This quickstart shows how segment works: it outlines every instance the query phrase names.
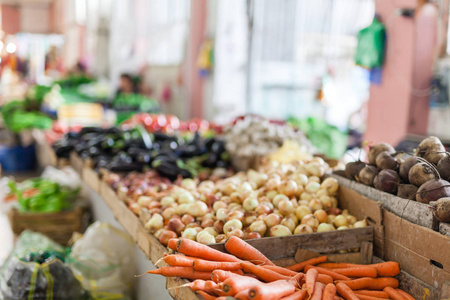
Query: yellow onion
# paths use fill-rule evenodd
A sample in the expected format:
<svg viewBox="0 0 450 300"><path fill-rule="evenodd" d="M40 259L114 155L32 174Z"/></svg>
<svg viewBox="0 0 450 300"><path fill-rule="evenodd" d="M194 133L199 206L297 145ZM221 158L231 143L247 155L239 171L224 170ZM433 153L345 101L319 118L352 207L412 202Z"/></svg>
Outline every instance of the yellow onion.
<svg viewBox="0 0 450 300"><path fill-rule="evenodd" d="M224 222L222 220L218 220L214 222L214 226L213 226L216 230L216 231L220 233L224 231L223 230Z"/></svg>
<svg viewBox="0 0 450 300"><path fill-rule="evenodd" d="M230 212L227 217L227 220L237 219L241 221L243 220L245 214L243 214L245 213L239 210L235 210L235 211Z"/></svg>
<svg viewBox="0 0 450 300"><path fill-rule="evenodd" d="M334 222L333 222L336 227L347 226L349 225L348 218L347 220L346 216L342 215L338 215L334 220Z"/></svg>
<svg viewBox="0 0 450 300"><path fill-rule="evenodd" d="M188 239L196 241L197 231L193 228L188 228L184 230L182 234L182 237Z"/></svg>
<svg viewBox="0 0 450 300"><path fill-rule="evenodd" d="M364 219L365 220L355 222L354 224L354 228L358 228L367 227L368 225L366 220Z"/></svg>
<svg viewBox="0 0 450 300"><path fill-rule="evenodd" d="M237 229L237 228L232 230L226 233L227 237L235 236L240 238L243 239L244 237L244 233L241 229Z"/></svg>
<svg viewBox="0 0 450 300"><path fill-rule="evenodd" d="M326 223L328 220L328 216L326 212L324 210L320 209L314 212L314 217L315 215L319 222L320 223Z"/></svg>
<svg viewBox="0 0 450 300"><path fill-rule="evenodd" d="M201 223L201 227L204 228L213 226L214 222L214 219L212 218L203 218L202 222Z"/></svg>
<svg viewBox="0 0 450 300"><path fill-rule="evenodd" d="M236 191L236 185L232 183L229 183L225 184L222 188L222 192L226 195L230 195L234 192Z"/></svg>
<svg viewBox="0 0 450 300"><path fill-rule="evenodd" d="M198 187L199 189L202 188L209 190L213 190L215 189L215 185L213 181L209 180L205 180L207 181L204 181L200 183L199 183Z"/></svg>
<svg viewBox="0 0 450 300"><path fill-rule="evenodd" d="M278 192L274 190L270 190L272 191L267 192L266 197L271 200L273 200L273 199L278 193Z"/></svg>
<svg viewBox="0 0 450 300"><path fill-rule="evenodd" d="M225 208L220 208L216 213L216 219L224 221L227 219L229 211Z"/></svg>
<svg viewBox="0 0 450 300"><path fill-rule="evenodd" d="M242 231L243 226L242 222L240 220L236 219L233 219L226 222L223 227L223 232L226 234L231 231L235 229L241 229Z"/></svg>
<svg viewBox="0 0 450 300"><path fill-rule="evenodd" d="M289 228L283 225L276 225L272 227L269 232L269 236L274 237L288 236L292 235L292 233Z"/></svg>
<svg viewBox="0 0 450 300"><path fill-rule="evenodd" d="M314 230L316 230L319 225L319 222L317 218L312 214L307 214L309 215L304 216L302 220L301 219L301 224L303 224L307 225L313 229Z"/></svg>
<svg viewBox="0 0 450 300"><path fill-rule="evenodd" d="M298 203L299 206L304 205L302 206L307 206L308 208L310 200L299 200Z"/></svg>
<svg viewBox="0 0 450 300"><path fill-rule="evenodd" d="M310 181L305 187L305 191L311 194L313 194L317 192L318 191L320 187L320 183L314 181ZM304 194L303 192L302 195ZM306 198L305 200L307 200Z"/></svg>
<svg viewBox="0 0 450 300"><path fill-rule="evenodd" d="M338 204L338 202L336 197L331 197L332 206L333 208L337 208Z"/></svg>
<svg viewBox="0 0 450 300"><path fill-rule="evenodd" d="M141 210L141 206L137 203L136 202L132 202L128 204L130 205L128 206L131 211L135 214L139 214L140 210Z"/></svg>
<svg viewBox="0 0 450 300"><path fill-rule="evenodd" d="M168 206L174 203L175 203L175 199L174 198L169 196L166 196L162 198L161 201L160 200L162 206Z"/></svg>
<svg viewBox="0 0 450 300"><path fill-rule="evenodd" d="M197 186L196 182L192 179L190 178L186 178L182 180L180 185L184 188L190 190L195 190Z"/></svg>
<svg viewBox="0 0 450 300"><path fill-rule="evenodd" d="M186 204L192 203L196 200L195 199L191 193L187 191L182 193L178 195L178 203L183 204L187 203Z"/></svg>
<svg viewBox="0 0 450 300"><path fill-rule="evenodd" d="M237 192L243 196L243 197L247 197L253 190L253 189L250 183L248 182L242 182L237 188Z"/></svg>
<svg viewBox="0 0 450 300"><path fill-rule="evenodd" d="M170 219L167 225L167 229L168 229L177 233L177 235L179 235L184 231L185 227L185 225L180 219L176 218L171 218L173 219Z"/></svg>
<svg viewBox="0 0 450 300"><path fill-rule="evenodd" d="M280 194L283 194L287 196L287 197L291 197L296 195L298 190L298 186L296 182L292 180L287 180L283 182L282 182L280 186L278 186L278 190Z"/></svg>
<svg viewBox="0 0 450 300"><path fill-rule="evenodd" d="M152 198L147 196L140 196L137 201L137 204L139 204L139 206L144 207L148 207L150 203L151 201L152 203Z"/></svg>
<svg viewBox="0 0 450 300"><path fill-rule="evenodd" d="M309 201L313 199L314 199L314 195L312 194L307 192L303 192L300 196L300 200L304 200Z"/></svg>
<svg viewBox="0 0 450 300"><path fill-rule="evenodd" d="M289 200L283 200L278 203L278 208L279 212L283 215L287 215L295 212L295 209L291 201Z"/></svg>
<svg viewBox="0 0 450 300"><path fill-rule="evenodd" d="M339 230L349 229L349 227L347 226L341 226L336 229Z"/></svg>
<svg viewBox="0 0 450 300"><path fill-rule="evenodd" d="M157 239L159 239L159 235L160 236L162 232L166 230L165 228L162 228L158 230L153 234Z"/></svg>
<svg viewBox="0 0 450 300"><path fill-rule="evenodd" d="M259 203L257 198L253 197L250 196L245 199L242 205L245 211L253 211L257 206L258 208Z"/></svg>
<svg viewBox="0 0 450 300"><path fill-rule="evenodd" d="M328 193L328 195L332 196L336 194L338 190L339 186L337 179L330 177L328 177L323 181L321 185L321 189L325 189Z"/></svg>
<svg viewBox="0 0 450 300"><path fill-rule="evenodd" d="M181 218L182 222L186 225L190 224L194 222L195 222L195 218L189 214L184 214Z"/></svg>
<svg viewBox="0 0 450 300"><path fill-rule="evenodd" d="M254 232L258 232L261 236L264 236L267 230L267 227L264 221L260 220L256 220L258 221L254 221L249 227L250 231Z"/></svg>
<svg viewBox="0 0 450 300"><path fill-rule="evenodd" d="M198 233L196 237L196 241L202 244L209 245L207 244L212 244L216 243L215 237L209 233L205 231L202 231Z"/></svg>
<svg viewBox="0 0 450 300"><path fill-rule="evenodd" d="M162 228L163 228L164 224L164 222L163 217L159 214L155 213L157 214L153 214L149 221L145 224L145 228L151 233L153 233Z"/></svg>
<svg viewBox="0 0 450 300"><path fill-rule="evenodd" d="M308 182L314 182L321 183L321 181L319 177L315 176L311 176L308 178Z"/></svg>
<svg viewBox="0 0 450 300"><path fill-rule="evenodd" d="M292 233L295 230L296 226L296 224L294 220L290 218L285 218L281 220L280 224L286 226Z"/></svg>
<svg viewBox="0 0 450 300"><path fill-rule="evenodd" d="M280 194L277 195L273 198L272 202L275 207L278 207L278 205L281 201L285 200L289 201L289 199L286 195Z"/></svg>
<svg viewBox="0 0 450 300"><path fill-rule="evenodd" d="M307 234L312 233L314 232L312 228L309 226L304 224L300 224L302 225L297 226L294 231L294 234Z"/></svg>
<svg viewBox="0 0 450 300"><path fill-rule="evenodd" d="M187 209L187 213L195 217L200 217L205 215L208 211L208 207L204 202L200 201L195 201L195 202L190 204Z"/></svg>
<svg viewBox="0 0 450 300"><path fill-rule="evenodd" d="M323 205L322 204L319 200L315 199L312 199L309 203L309 207L311 208L313 212L317 210L323 209Z"/></svg>
<svg viewBox="0 0 450 300"><path fill-rule="evenodd" d="M265 185L266 189L269 190L273 190L277 189L277 187L281 184L281 180L279 176L275 177L269 178Z"/></svg>
<svg viewBox="0 0 450 300"><path fill-rule="evenodd" d="M355 216L349 215L347 216L346 216L348 221L350 225L354 225L357 221L357 218Z"/></svg>
<svg viewBox="0 0 450 300"><path fill-rule="evenodd" d="M274 207L273 203L266 201L261 201L260 204L263 204L267 206L272 210L274 209Z"/></svg>
<svg viewBox="0 0 450 300"><path fill-rule="evenodd" d="M227 205L229 206L227 208L231 211L235 209L236 208L240 208L241 206L240 204L233 202Z"/></svg>
<svg viewBox="0 0 450 300"><path fill-rule="evenodd" d="M334 226L330 224L326 223L322 223L318 225L317 232L320 232L331 231L335 230Z"/></svg>
<svg viewBox="0 0 450 300"><path fill-rule="evenodd" d="M216 201L213 205L213 207L212 205L214 211L216 212L219 210L217 209L223 208L227 208L227 204L225 202L218 200L220 201Z"/></svg>
<svg viewBox="0 0 450 300"><path fill-rule="evenodd" d="M178 215L182 215L187 213L188 211L189 205L191 204L185 203L181 204L176 208L176 210Z"/></svg>
<svg viewBox="0 0 450 300"><path fill-rule="evenodd" d="M336 215L329 214L327 219L327 223L332 224L333 224L336 217Z"/></svg>
<svg viewBox="0 0 450 300"><path fill-rule="evenodd" d="M270 215L265 216L264 221L269 228L279 224L281 221L281 217L278 215L274 213L268 214Z"/></svg>
<svg viewBox="0 0 450 300"><path fill-rule="evenodd" d="M312 209L307 206L301 205L297 207L295 213L298 219L299 220L301 221L305 216L312 213Z"/></svg>
<svg viewBox="0 0 450 300"><path fill-rule="evenodd" d="M308 178L305 174L301 174L297 173L293 175L292 178L297 184L299 186L305 186L308 182Z"/></svg>
<svg viewBox="0 0 450 300"><path fill-rule="evenodd" d="M255 212L259 215L263 215L271 213L273 211L265 204L260 204L255 208Z"/></svg>
<svg viewBox="0 0 450 300"><path fill-rule="evenodd" d="M236 203L241 204L243 200L243 194L242 194L238 192L234 192L229 196L231 201L234 203Z"/></svg>
<svg viewBox="0 0 450 300"><path fill-rule="evenodd" d="M215 237L219 234L217 230L213 227L207 227L202 230L205 231L214 236Z"/></svg>
<svg viewBox="0 0 450 300"><path fill-rule="evenodd" d="M332 208L332 201L331 197L327 196L320 196L319 199L320 203L322 204L323 208L328 210L328 209Z"/></svg>
<svg viewBox="0 0 450 300"><path fill-rule="evenodd" d="M245 216L243 220L243 224L244 226L248 226L254 222L257 218L256 214L254 215Z"/></svg>
<svg viewBox="0 0 450 300"><path fill-rule="evenodd" d="M171 219L172 216L177 214L177 213L176 209L172 208L173 207L169 207L164 210L163 210L161 214L164 220L168 220Z"/></svg>
<svg viewBox="0 0 450 300"><path fill-rule="evenodd" d="M168 246L167 245L170 239L178 237L176 233L170 230L163 230L161 234L160 233L158 240L159 238L160 243L164 245L164 246Z"/></svg>
<svg viewBox="0 0 450 300"><path fill-rule="evenodd" d="M305 167L308 173L314 176L322 177L325 174L326 170L325 166L320 164L320 163L312 161L313 162L307 163Z"/></svg>
<svg viewBox="0 0 450 300"><path fill-rule="evenodd" d="M327 190L320 188L315 194L316 197L319 198L323 196L329 196Z"/></svg>

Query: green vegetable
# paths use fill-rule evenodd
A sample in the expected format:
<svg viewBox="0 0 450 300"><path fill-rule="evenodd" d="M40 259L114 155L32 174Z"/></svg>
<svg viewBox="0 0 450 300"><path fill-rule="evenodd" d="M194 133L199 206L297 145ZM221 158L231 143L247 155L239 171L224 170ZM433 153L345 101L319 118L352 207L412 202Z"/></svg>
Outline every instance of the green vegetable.
<svg viewBox="0 0 450 300"><path fill-rule="evenodd" d="M5 127L11 130L16 133L18 133L24 130L29 129L35 128L42 129L47 129L51 127L52 123L52 119L46 116L39 112L30 112L26 111L25 107L25 103L21 101L11 101L2 107L2 116L4 121Z"/></svg>

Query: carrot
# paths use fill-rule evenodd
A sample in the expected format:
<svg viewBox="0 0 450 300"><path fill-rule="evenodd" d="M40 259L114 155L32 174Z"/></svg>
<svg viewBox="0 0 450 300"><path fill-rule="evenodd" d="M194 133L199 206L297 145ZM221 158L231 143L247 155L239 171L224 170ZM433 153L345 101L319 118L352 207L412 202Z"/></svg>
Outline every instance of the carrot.
<svg viewBox="0 0 450 300"><path fill-rule="evenodd" d="M168 264L168 265L173 266L188 267L192 267L193 265L193 263L196 258L191 257L183 255L178 254L174 254L172 255L168 255L163 257L162 260Z"/></svg>
<svg viewBox="0 0 450 300"><path fill-rule="evenodd" d="M316 285L316 281L318 276L318 271L315 269L311 269L307 271L305 275L306 284L306 288L308 295L312 295L314 291Z"/></svg>
<svg viewBox="0 0 450 300"><path fill-rule="evenodd" d="M373 278L377 277L377 271L374 267L368 266L355 266L357 267L333 269L333 271L339 274L350 277L373 277Z"/></svg>
<svg viewBox="0 0 450 300"><path fill-rule="evenodd" d="M266 269L260 266L254 265L254 264L250 262L244 261L245 262L241 262L242 269L246 272L251 273L255 275L262 280L266 282L271 282L283 279L289 279L289 277L268 269Z"/></svg>
<svg viewBox="0 0 450 300"><path fill-rule="evenodd" d="M365 295L360 295L355 293L355 290L354 292L360 300L385 300L390 298L382 298L376 297Z"/></svg>
<svg viewBox="0 0 450 300"><path fill-rule="evenodd" d="M324 290L323 292L322 299L325 300L334 300L334 298L336 295L336 286L332 283L330 283L326 285Z"/></svg>
<svg viewBox="0 0 450 300"><path fill-rule="evenodd" d="M250 289L246 289L244 290L243 290L236 294L234 297L236 300L248 300L250 299L248 294Z"/></svg>
<svg viewBox="0 0 450 300"><path fill-rule="evenodd" d="M233 272L221 270L214 270L211 274L211 279L215 282L217 283L222 282L229 278L233 277L242 276L242 275Z"/></svg>
<svg viewBox="0 0 450 300"><path fill-rule="evenodd" d="M236 271L241 269L241 266L239 262L219 262L211 261L200 259L194 259L193 263L190 265L193 266L194 270L201 271L213 271L218 269L222 270L231 271Z"/></svg>
<svg viewBox="0 0 450 300"><path fill-rule="evenodd" d="M305 261L299 263L286 267L287 269L298 272L303 270L304 269L306 265L314 265L325 262L327 259L327 257L325 256L319 256L321 257L313 258L309 259Z"/></svg>
<svg viewBox="0 0 450 300"><path fill-rule="evenodd" d="M177 249L177 245L178 239L173 238L171 239L170 239L167 246L168 248L173 250L176 251Z"/></svg>
<svg viewBox="0 0 450 300"><path fill-rule="evenodd" d="M182 238L177 241L177 251L186 255L201 258L207 260L215 261L232 262L240 262L240 260L233 256L214 249L207 246L191 240Z"/></svg>
<svg viewBox="0 0 450 300"><path fill-rule="evenodd" d="M314 291L309 299L310 300L322 300L322 296L325 288L325 285L319 282L316 282L314 287Z"/></svg>
<svg viewBox="0 0 450 300"><path fill-rule="evenodd" d="M297 272L289 270L285 268L274 265L263 265L260 267L274 271L282 275L289 276L294 276L298 274Z"/></svg>
<svg viewBox="0 0 450 300"><path fill-rule="evenodd" d="M258 250L243 240L235 236L232 236L226 241L225 246L226 250L230 253L241 259L255 262L255 263L274 266L274 264L265 256Z"/></svg>
<svg viewBox="0 0 450 300"><path fill-rule="evenodd" d="M163 267L155 270L151 270L147 271L147 273L152 274L157 274L162 275L166 277L180 277L188 279L200 279L207 280L211 278L211 272L204 272L196 271L192 268L188 267L181 267L177 266L173 267L172 266L170 267Z"/></svg>
<svg viewBox="0 0 450 300"><path fill-rule="evenodd" d="M374 278L362 277L364 278L360 278L352 280L347 281L343 281L341 282L346 284L353 290L367 289L374 290L382 290L386 287L389 286L393 288L397 288L399 284L398 280L394 278L390 277L386 277Z"/></svg>
<svg viewBox="0 0 450 300"><path fill-rule="evenodd" d="M391 261L387 262L369 265L370 266L376 268L379 277L380 276L385 277L394 276L398 275L400 272L400 268L398 263L396 262Z"/></svg>
<svg viewBox="0 0 450 300"><path fill-rule="evenodd" d="M326 285L330 283L333 283L333 278L331 276L324 274L318 274L317 281L322 283Z"/></svg>
<svg viewBox="0 0 450 300"><path fill-rule="evenodd" d="M249 294L249 298L255 300L264 300L266 299L277 300L285 296L293 294L296 290L295 286L292 281L286 280L280 280L264 284L260 284L250 288Z"/></svg>
<svg viewBox="0 0 450 300"><path fill-rule="evenodd" d="M348 285L344 283L338 283L336 286L337 291L344 299L349 300L359 300L359 299Z"/></svg>
<svg viewBox="0 0 450 300"><path fill-rule="evenodd" d="M403 297L402 294L401 294L393 288L388 286L384 288L383 291L389 294L390 298L390 299L397 300L405 300L407 299Z"/></svg>
<svg viewBox="0 0 450 300"><path fill-rule="evenodd" d="M402 295L405 299L410 300L415 300L414 297L411 296L411 295L404 291L400 289L396 289L397 292Z"/></svg>
<svg viewBox="0 0 450 300"><path fill-rule="evenodd" d="M380 298L389 299L389 295L385 292L381 291L363 290L358 290L353 292L358 296L362 295L375 297Z"/></svg>
<svg viewBox="0 0 450 300"><path fill-rule="evenodd" d="M305 267L305 271L307 271L312 268L316 269L317 270L319 274L325 274L330 276L334 279L332 280L350 280L350 278L341 274L339 274L331 270L323 268L311 266L312 265L308 265Z"/></svg>
<svg viewBox="0 0 450 300"><path fill-rule="evenodd" d="M322 263L317 265L319 267L333 269L344 268L348 268L357 266L361 266L357 264L347 263Z"/></svg>
<svg viewBox="0 0 450 300"><path fill-rule="evenodd" d="M214 300L218 297L216 297L207 293L203 291L197 291L198 294L205 300Z"/></svg>
<svg viewBox="0 0 450 300"><path fill-rule="evenodd" d="M299 290L288 296L286 296L280 299L281 300L301 300L305 299L307 295L306 291L302 290Z"/></svg>
<svg viewBox="0 0 450 300"><path fill-rule="evenodd" d="M257 285L263 284L262 282L256 279L248 277L243 276L239 276L237 277L233 277L226 279L223 283L223 291L225 295L229 296L233 296L240 292L240 291L251 288Z"/></svg>

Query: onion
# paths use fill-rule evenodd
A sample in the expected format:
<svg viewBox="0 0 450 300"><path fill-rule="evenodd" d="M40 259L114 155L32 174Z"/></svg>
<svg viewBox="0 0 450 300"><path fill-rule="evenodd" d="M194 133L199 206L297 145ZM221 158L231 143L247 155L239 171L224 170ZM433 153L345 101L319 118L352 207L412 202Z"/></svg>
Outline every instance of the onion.
<svg viewBox="0 0 450 300"><path fill-rule="evenodd" d="M227 204L225 202L221 201L216 201L213 205L213 207L212 205L214 211L217 212L218 210L218 209L222 208L226 208L227 206Z"/></svg>
<svg viewBox="0 0 450 300"><path fill-rule="evenodd" d="M141 206L137 203L135 202L131 202L128 206L131 211L135 214L139 214L140 210L141 210Z"/></svg>
<svg viewBox="0 0 450 300"><path fill-rule="evenodd" d="M294 234L307 234L312 233L314 232L312 228L309 226L304 224L300 224L302 225L297 226L294 231Z"/></svg>
<svg viewBox="0 0 450 300"><path fill-rule="evenodd" d="M311 200L299 200L298 203L299 206L304 205L302 206L307 206L308 208L309 204L309 201Z"/></svg>
<svg viewBox="0 0 450 300"><path fill-rule="evenodd" d="M295 221L289 218L285 218L281 220L280 224L286 226L292 233L295 230L296 226L296 225Z"/></svg>
<svg viewBox="0 0 450 300"><path fill-rule="evenodd" d="M335 230L334 226L330 224L326 223L322 223L318 225L317 232L320 232L331 231Z"/></svg>
<svg viewBox="0 0 450 300"><path fill-rule="evenodd" d="M244 226L248 226L254 222L257 218L256 214L254 215L245 216L243 220L243 224Z"/></svg>
<svg viewBox="0 0 450 300"><path fill-rule="evenodd" d="M180 185L184 188L190 190L195 190L197 186L195 181L193 179L189 178L186 178L182 180Z"/></svg>
<svg viewBox="0 0 450 300"><path fill-rule="evenodd" d="M236 191L236 186L232 183L228 183L222 187L222 192L226 195L230 195L234 192Z"/></svg>
<svg viewBox="0 0 450 300"><path fill-rule="evenodd" d="M214 219L215 215L213 214L215 213L209 212L203 216L202 219L202 220L207 219Z"/></svg>
<svg viewBox="0 0 450 300"><path fill-rule="evenodd" d="M186 214L188 211L189 205L191 204L184 203L182 204L181 204L176 208L177 214L182 215L182 214Z"/></svg>
<svg viewBox="0 0 450 300"><path fill-rule="evenodd" d="M318 219L319 223L326 223L328 219L328 215L327 214L324 210L320 209L314 212L314 216Z"/></svg>
<svg viewBox="0 0 450 300"><path fill-rule="evenodd" d="M346 216L348 221L350 225L354 225L357 221L357 218L355 216L349 215L347 216Z"/></svg>
<svg viewBox="0 0 450 300"><path fill-rule="evenodd" d="M244 236L244 232L240 229L237 229L237 228L232 230L227 233L227 237L235 236L241 238L242 240Z"/></svg>
<svg viewBox="0 0 450 300"><path fill-rule="evenodd" d="M171 218L173 219L170 219L167 225L167 227L168 229L177 233L177 235L181 235L181 234L185 228L185 224L183 224L183 223L180 219L176 218Z"/></svg>
<svg viewBox="0 0 450 300"><path fill-rule="evenodd" d="M236 203L232 202L234 203L230 203L228 206L228 209L231 211L237 208L240 208L241 206L240 204Z"/></svg>
<svg viewBox="0 0 450 300"><path fill-rule="evenodd" d="M165 197L163 197L160 202L162 206L168 206L174 203L175 203L175 199L173 197L167 196Z"/></svg>
<svg viewBox="0 0 450 300"><path fill-rule="evenodd" d="M282 183L279 187L278 185L278 191L282 194L286 195L287 197L291 197L296 195L298 190L298 186L296 182L292 180L287 180L283 182Z"/></svg>
<svg viewBox="0 0 450 300"><path fill-rule="evenodd" d="M248 182L244 182L240 184L237 189L237 192L243 196L244 197L248 196L252 191L253 193L253 189L250 183Z"/></svg>
<svg viewBox="0 0 450 300"><path fill-rule="evenodd" d="M313 199L314 199L314 195L307 192L303 192L300 196L300 200L304 200L309 201Z"/></svg>
<svg viewBox="0 0 450 300"><path fill-rule="evenodd" d="M320 199L319 200L323 207L323 208L328 210L329 209L333 206L333 202L331 197L329 196L322 196L318 198Z"/></svg>
<svg viewBox="0 0 450 300"><path fill-rule="evenodd" d="M277 177L273 177L268 180L265 185L266 189L269 190L273 190L277 189L277 187L281 184L281 180L279 176Z"/></svg>
<svg viewBox="0 0 450 300"><path fill-rule="evenodd" d="M333 208L337 208L338 202L336 197L331 197L332 207Z"/></svg>
<svg viewBox="0 0 450 300"><path fill-rule="evenodd" d="M199 189L202 188L210 190L214 190L215 189L215 185L213 181L209 180L205 180L207 181L204 181L200 183L199 183L198 187Z"/></svg>
<svg viewBox="0 0 450 300"><path fill-rule="evenodd" d="M298 219L299 220L301 221L305 216L312 213L312 209L307 206L301 205L297 207L295 213Z"/></svg>
<svg viewBox="0 0 450 300"><path fill-rule="evenodd" d="M224 222L222 220L219 220L215 221L213 226L216 230L216 231L220 233L224 231L223 230Z"/></svg>
<svg viewBox="0 0 450 300"><path fill-rule="evenodd" d="M296 182L298 186L305 186L308 182L308 178L305 174L301 174L297 173L298 174L294 174L292 179Z"/></svg>
<svg viewBox="0 0 450 300"><path fill-rule="evenodd" d="M354 228L358 228L367 227L368 225L366 220L361 220L363 221L358 221L353 224L354 226Z"/></svg>
<svg viewBox="0 0 450 300"><path fill-rule="evenodd" d="M347 218L345 218L347 217L343 215L339 215L335 218L334 222L333 222L336 227L347 226L348 226L349 223Z"/></svg>
<svg viewBox="0 0 450 300"><path fill-rule="evenodd" d="M147 207L150 209L156 208L160 208L161 207L161 203L160 202L155 200L156 201L151 201L148 205Z"/></svg>
<svg viewBox="0 0 450 300"><path fill-rule="evenodd" d="M242 205L245 211L253 211L259 204L258 199L254 197L247 197L244 201Z"/></svg>
<svg viewBox="0 0 450 300"><path fill-rule="evenodd" d="M160 234L159 239L159 240L164 246L168 246L167 245L170 239L178 237L176 233L170 230L165 230Z"/></svg>
<svg viewBox="0 0 450 300"><path fill-rule="evenodd" d="M200 217L205 215L208 211L208 207L204 202L200 201L195 201L194 203L190 204L187 210L188 213L195 217Z"/></svg>
<svg viewBox="0 0 450 300"><path fill-rule="evenodd" d="M231 201L235 203L239 203L238 204L242 203L243 199L243 195L237 192L234 192L229 196Z"/></svg>
<svg viewBox="0 0 450 300"><path fill-rule="evenodd" d="M269 191L266 195L266 197L270 199L270 200L274 200L273 199L278 193L277 191L273 190Z"/></svg>
<svg viewBox="0 0 450 300"><path fill-rule="evenodd" d="M249 234L248 232L247 239L255 239L263 237L259 234L261 233L255 232L250 232Z"/></svg>
<svg viewBox="0 0 450 300"><path fill-rule="evenodd" d="M198 233L204 230L203 229L203 228L199 226L193 228L198 232Z"/></svg>
<svg viewBox="0 0 450 300"><path fill-rule="evenodd" d="M263 204L267 206L272 210L274 209L274 207L273 203L264 201L259 203L262 204Z"/></svg>
<svg viewBox="0 0 450 300"><path fill-rule="evenodd" d="M181 217L181 221L186 225L190 224L194 222L195 222L195 218L191 215L189 214L185 214Z"/></svg>
<svg viewBox="0 0 450 300"><path fill-rule="evenodd" d="M164 220L168 220L172 218L171 217L177 214L177 212L175 208L169 207L164 210L163 210L161 214Z"/></svg>
<svg viewBox="0 0 450 300"><path fill-rule="evenodd" d="M166 230L165 228L162 228L158 230L153 234L157 239L159 239L159 235L160 236L162 232Z"/></svg>
<svg viewBox="0 0 450 300"><path fill-rule="evenodd" d="M178 203L182 204L187 203L185 204L193 203L195 200L191 193L186 191L187 192L184 192L178 196Z"/></svg>
<svg viewBox="0 0 450 300"><path fill-rule="evenodd" d="M347 226L341 226L336 229L339 230L349 229L349 227Z"/></svg>
<svg viewBox="0 0 450 300"><path fill-rule="evenodd" d="M160 229L164 227L163 221L164 221L162 216L161 215L156 213L157 214L153 214L150 220L145 224L145 228L151 233L153 233Z"/></svg>
<svg viewBox="0 0 450 300"><path fill-rule="evenodd" d="M227 219L228 214L228 210L225 208L220 208L216 213L216 219L224 221Z"/></svg>
<svg viewBox="0 0 450 300"><path fill-rule="evenodd" d="M328 177L323 181L321 185L321 189L325 189L328 193L328 195L334 195L337 193L339 186L337 179L330 177Z"/></svg>
<svg viewBox="0 0 450 300"><path fill-rule="evenodd" d="M214 225L214 219L210 218L204 218L201 223L201 227L204 228L210 227Z"/></svg>
<svg viewBox="0 0 450 300"><path fill-rule="evenodd" d="M316 197L319 198L323 196L329 196L327 190L320 188L315 194Z"/></svg>
<svg viewBox="0 0 450 300"><path fill-rule="evenodd" d="M332 224L333 224L336 217L336 215L330 214L329 214L327 219L327 223Z"/></svg>
<svg viewBox="0 0 450 300"><path fill-rule="evenodd" d="M281 220L281 217L278 215L274 213L272 213L268 215L264 218L264 221L269 228L279 224Z"/></svg>
<svg viewBox="0 0 450 300"><path fill-rule="evenodd" d="M278 207L278 205L281 201L285 200L289 201L289 199L286 195L280 194L277 195L273 198L272 202L275 207Z"/></svg>
<svg viewBox="0 0 450 300"><path fill-rule="evenodd" d="M313 175L314 176L322 177L325 173L326 169L324 165L323 165L318 162L313 161L309 163L305 165L305 167L309 174Z"/></svg>
<svg viewBox="0 0 450 300"><path fill-rule="evenodd" d="M301 224L307 225L313 229L314 230L316 230L319 225L319 222L317 218L312 214L307 214L309 215L304 216L302 220L301 219Z"/></svg>
<svg viewBox="0 0 450 300"><path fill-rule="evenodd" d="M228 196L222 196L218 199L221 199L218 201L221 201L227 204L232 203L231 198Z"/></svg>
<svg viewBox="0 0 450 300"><path fill-rule="evenodd" d="M197 234L198 234L196 230L193 228L187 228L187 230L186 228L182 234L182 237L187 239L194 240L195 242L196 238Z"/></svg>
<svg viewBox="0 0 450 300"><path fill-rule="evenodd" d="M273 211L265 204L260 204L255 208L255 212L259 215L265 215L270 213Z"/></svg>
<svg viewBox="0 0 450 300"><path fill-rule="evenodd" d="M289 228L283 225L276 225L272 227L269 232L269 236L274 237L288 236L292 235L292 233Z"/></svg>
<svg viewBox="0 0 450 300"><path fill-rule="evenodd" d="M314 181L310 181L305 187L305 191L312 194L316 193L319 189L320 187L320 183ZM304 194L303 192L302 195Z"/></svg>
<svg viewBox="0 0 450 300"><path fill-rule="evenodd" d="M231 231L235 229L242 229L243 227L242 223L240 220L236 219L233 219L226 222L223 227L223 232L226 234Z"/></svg>
<svg viewBox="0 0 450 300"><path fill-rule="evenodd" d="M278 208L279 212L283 215L288 215L295 212L295 209L291 201L289 200L283 200L278 203Z"/></svg>
<svg viewBox="0 0 450 300"><path fill-rule="evenodd" d="M258 220L254 222L249 226L249 229L253 232L257 232L262 236L264 236L267 230L267 227L265 222L261 220Z"/></svg>
<svg viewBox="0 0 450 300"><path fill-rule="evenodd" d="M137 204L139 204L139 206L144 207L148 207L151 202L152 202L152 198L147 196L140 196L137 201Z"/></svg>
<svg viewBox="0 0 450 300"><path fill-rule="evenodd" d="M313 212L317 210L323 209L323 205L322 204L319 200L315 199L312 199L309 203L309 207L311 208Z"/></svg>
<svg viewBox="0 0 450 300"><path fill-rule="evenodd" d="M244 217L245 213L239 210L235 210L235 211L230 212L227 217L227 221L234 219L236 219L242 221Z"/></svg>
<svg viewBox="0 0 450 300"><path fill-rule="evenodd" d="M196 241L202 244L209 245L207 244L212 244L216 243L214 236L205 231L202 231L197 234Z"/></svg>
<svg viewBox="0 0 450 300"><path fill-rule="evenodd" d="M220 243L224 242L227 238L228 237L224 234L220 234L215 237L216 243Z"/></svg>
<svg viewBox="0 0 450 300"><path fill-rule="evenodd" d="M319 177L315 176L311 176L308 178L308 182L316 182L320 184L321 183L321 179Z"/></svg>
<svg viewBox="0 0 450 300"><path fill-rule="evenodd" d="M187 229L188 228L196 228L200 226L197 222L194 222L187 224L185 228Z"/></svg>
<svg viewBox="0 0 450 300"><path fill-rule="evenodd" d="M214 236L215 237L219 234L215 228L213 227L207 227L202 230L205 231Z"/></svg>

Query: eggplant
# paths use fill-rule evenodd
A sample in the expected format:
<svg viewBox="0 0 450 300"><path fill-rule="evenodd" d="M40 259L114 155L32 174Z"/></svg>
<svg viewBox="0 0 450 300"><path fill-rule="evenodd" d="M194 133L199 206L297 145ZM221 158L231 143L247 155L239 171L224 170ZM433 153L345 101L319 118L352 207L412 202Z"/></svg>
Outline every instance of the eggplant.
<svg viewBox="0 0 450 300"><path fill-rule="evenodd" d="M128 163L122 163L118 162L120 163L112 163L107 165L106 168L110 170L112 172L128 172L137 171L141 172L143 169L144 165L139 163L132 163L134 162Z"/></svg>

